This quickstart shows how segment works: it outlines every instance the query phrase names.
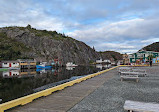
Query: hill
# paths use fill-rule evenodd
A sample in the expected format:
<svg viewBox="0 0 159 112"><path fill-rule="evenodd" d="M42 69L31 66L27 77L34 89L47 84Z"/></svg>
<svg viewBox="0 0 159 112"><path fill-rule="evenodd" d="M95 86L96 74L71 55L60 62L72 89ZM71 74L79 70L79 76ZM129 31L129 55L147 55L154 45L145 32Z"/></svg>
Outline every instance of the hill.
<svg viewBox="0 0 159 112"><path fill-rule="evenodd" d="M110 51L105 51L103 52L99 52L103 60L104 59L108 59L116 61L117 60L122 60L122 54L118 53L120 52Z"/></svg>
<svg viewBox="0 0 159 112"><path fill-rule="evenodd" d="M159 42L156 42L151 44L147 46L146 46L140 50L152 51L159 52Z"/></svg>
<svg viewBox="0 0 159 112"><path fill-rule="evenodd" d="M34 58L38 61L42 60L43 61L51 60L53 59L57 59L61 60L64 65L68 62L73 62L77 64L90 64L88 63L94 61L100 57L99 53L98 53L90 47L84 43L80 41L78 41L70 37L63 35L65 34L58 33L55 31L37 30L29 25L26 27L16 27L18 26L12 27L6 27L0 28L0 59L3 60L11 60L21 58Z"/></svg>

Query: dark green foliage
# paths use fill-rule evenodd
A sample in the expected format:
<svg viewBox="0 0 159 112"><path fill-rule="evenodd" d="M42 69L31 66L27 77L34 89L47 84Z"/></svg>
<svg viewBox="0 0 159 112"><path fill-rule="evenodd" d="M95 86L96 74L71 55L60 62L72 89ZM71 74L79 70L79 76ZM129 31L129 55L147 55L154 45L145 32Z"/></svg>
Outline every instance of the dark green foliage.
<svg viewBox="0 0 159 112"><path fill-rule="evenodd" d="M66 38L67 38L64 33L63 34L59 33L58 33L55 31L39 30L35 29L36 28L31 28L31 27L29 24L26 28L37 36L39 37L48 36L46 37L51 37L53 39L58 40L62 40Z"/></svg>
<svg viewBox="0 0 159 112"><path fill-rule="evenodd" d="M99 52L101 55L103 59L108 59L112 58L116 61L117 60L122 60L122 56L119 52L111 51L106 51L102 52Z"/></svg>
<svg viewBox="0 0 159 112"><path fill-rule="evenodd" d="M47 45L47 43L52 47L54 47L56 45L59 46L52 49L59 48L61 48L57 51L59 54L61 53L61 57L61 58L65 58L63 56L63 54L68 54L66 53L69 49L70 53L69 56L72 56L68 58L76 58L78 55L88 51L88 55L90 55L93 51L93 57L92 54L90 59L92 59L94 57L98 56L92 49L84 43L80 41L78 41L68 36L67 36L63 33L59 33L55 31L39 30L31 27L31 25L29 25L25 27L14 26L12 27L5 27L0 30L1 34L0 35L0 60L10 60L20 58L28 58L23 56L27 55L29 58L33 58L40 57L47 59L45 60L52 58L51 56L55 54L57 54L56 51L46 47L47 48L43 47ZM89 60L82 57L81 61L79 62L84 63L89 62ZM4 35L2 32L4 32L8 34L8 38L5 33ZM60 53L62 49L64 52ZM49 43L48 41L49 39L50 41ZM53 44L54 42L55 44L54 46ZM48 53L46 52L47 50L48 52ZM66 49L65 47L66 44ZM28 46L30 47L25 47ZM44 48L44 52L43 50Z"/></svg>
<svg viewBox="0 0 159 112"><path fill-rule="evenodd" d="M89 63L92 64L93 62L93 60L89 60Z"/></svg>
<svg viewBox="0 0 159 112"><path fill-rule="evenodd" d="M29 23L26 28L31 29L31 25Z"/></svg>
<svg viewBox="0 0 159 112"><path fill-rule="evenodd" d="M40 30L36 29L37 28L32 28L31 25L28 24L26 27L22 27L16 26L4 27L9 29L20 28L18 29L23 30L27 29L32 33L33 33L38 37L45 37L43 36L47 37L51 37L52 39L59 40L64 40L65 39L76 40L70 37L64 35L66 34L62 33L64 34L58 33L55 31Z"/></svg>
<svg viewBox="0 0 159 112"><path fill-rule="evenodd" d="M117 59L114 54L110 55L113 57L116 62Z"/></svg>
<svg viewBox="0 0 159 112"><path fill-rule="evenodd" d="M150 51L152 51L159 52L159 42L154 42L156 43L153 43L143 48L143 50Z"/></svg>
<svg viewBox="0 0 159 112"><path fill-rule="evenodd" d="M23 52L29 51L29 48L28 48L23 44L14 40L15 39L8 38L5 33L0 33L0 60L11 60L19 58L21 58L22 51Z"/></svg>

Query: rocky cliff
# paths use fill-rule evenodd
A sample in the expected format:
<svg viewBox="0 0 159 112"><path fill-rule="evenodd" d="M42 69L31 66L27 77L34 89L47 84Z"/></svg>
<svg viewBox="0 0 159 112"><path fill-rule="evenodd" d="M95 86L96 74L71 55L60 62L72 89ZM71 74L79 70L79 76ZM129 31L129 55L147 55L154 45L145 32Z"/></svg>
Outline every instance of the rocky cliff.
<svg viewBox="0 0 159 112"><path fill-rule="evenodd" d="M55 31L38 30L33 28L29 25L26 27L8 27L0 28L0 58L3 59L7 59L26 58L34 58L38 61L43 60L43 61L48 60L57 59L61 60L64 65L68 62L73 62L77 64L88 64L93 61L100 58L100 54L84 43L76 40L63 34L58 33Z"/></svg>

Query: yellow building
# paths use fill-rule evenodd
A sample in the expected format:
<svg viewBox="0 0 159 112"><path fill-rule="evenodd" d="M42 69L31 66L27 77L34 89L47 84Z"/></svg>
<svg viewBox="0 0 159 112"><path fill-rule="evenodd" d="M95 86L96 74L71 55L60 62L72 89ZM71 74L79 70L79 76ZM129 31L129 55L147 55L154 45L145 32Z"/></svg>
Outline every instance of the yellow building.
<svg viewBox="0 0 159 112"><path fill-rule="evenodd" d="M128 65L130 63L129 59L129 55L125 54L121 55L123 56L123 63L124 65Z"/></svg>
<svg viewBox="0 0 159 112"><path fill-rule="evenodd" d="M32 59L18 59L18 61L21 69L22 68L36 68L36 60Z"/></svg>

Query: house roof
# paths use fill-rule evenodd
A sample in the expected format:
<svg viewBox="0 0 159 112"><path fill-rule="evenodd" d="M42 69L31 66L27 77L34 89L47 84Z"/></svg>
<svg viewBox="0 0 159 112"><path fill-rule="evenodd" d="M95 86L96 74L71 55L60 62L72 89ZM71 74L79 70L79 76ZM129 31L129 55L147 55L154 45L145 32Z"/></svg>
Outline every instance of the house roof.
<svg viewBox="0 0 159 112"><path fill-rule="evenodd" d="M18 61L14 60L3 60L5 61L1 61L0 63L18 63Z"/></svg>
<svg viewBox="0 0 159 112"><path fill-rule="evenodd" d="M32 59L18 59L18 62L36 62L36 60Z"/></svg>

